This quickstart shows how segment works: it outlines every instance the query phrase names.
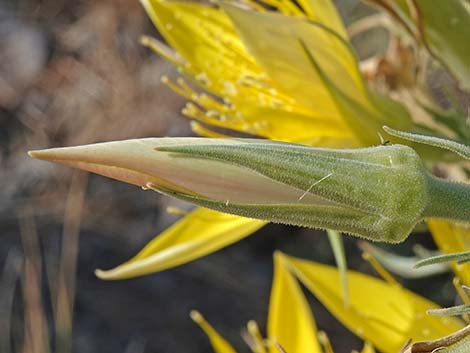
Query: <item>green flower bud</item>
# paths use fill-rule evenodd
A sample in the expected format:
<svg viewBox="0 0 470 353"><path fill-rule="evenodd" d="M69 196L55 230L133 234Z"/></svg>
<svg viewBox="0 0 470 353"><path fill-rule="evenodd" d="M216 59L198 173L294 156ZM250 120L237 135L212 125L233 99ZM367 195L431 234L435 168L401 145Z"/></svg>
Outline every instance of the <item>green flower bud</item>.
<svg viewBox="0 0 470 353"><path fill-rule="evenodd" d="M407 146L393 145L351 150L320 149L290 144L244 139L163 138L132 140L31 152L31 156L65 164L152 189L201 206L242 216L266 220L273 222L335 230L360 236L377 241L398 242L405 239L417 223L425 217L432 216L466 220L470 219L470 211L461 212L469 201L467 187L446 182L431 176L426 172L419 157L414 150Z"/></svg>

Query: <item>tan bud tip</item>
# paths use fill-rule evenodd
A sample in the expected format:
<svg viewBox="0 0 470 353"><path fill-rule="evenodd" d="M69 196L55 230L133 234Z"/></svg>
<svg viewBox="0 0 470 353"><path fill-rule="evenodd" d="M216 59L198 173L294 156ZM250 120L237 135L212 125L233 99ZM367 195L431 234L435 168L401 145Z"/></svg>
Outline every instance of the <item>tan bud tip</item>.
<svg viewBox="0 0 470 353"><path fill-rule="evenodd" d="M52 159L51 156L50 149L44 149L42 150L35 150L29 151L27 152L30 157L37 159L45 160L49 160Z"/></svg>
<svg viewBox="0 0 470 353"><path fill-rule="evenodd" d="M36 158L40 158L41 152L41 150L32 150L34 151L29 151L27 152L30 157Z"/></svg>

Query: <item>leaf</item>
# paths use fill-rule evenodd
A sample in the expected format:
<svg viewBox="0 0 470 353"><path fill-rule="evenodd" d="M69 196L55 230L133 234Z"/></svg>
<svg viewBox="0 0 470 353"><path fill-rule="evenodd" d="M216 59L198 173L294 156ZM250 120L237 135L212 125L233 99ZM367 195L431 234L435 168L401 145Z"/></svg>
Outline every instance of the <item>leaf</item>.
<svg viewBox="0 0 470 353"><path fill-rule="evenodd" d="M436 340L432 341L417 342L405 347L404 353L465 353L469 352L470 348L470 326L467 326L462 329L445 337L440 338Z"/></svg>
<svg viewBox="0 0 470 353"><path fill-rule="evenodd" d="M181 265L207 255L250 235L263 226L266 222L226 214L202 208L198 208L193 211L164 231L148 244L132 259L113 269L105 271L101 270L96 271L97 276L103 279L112 280L136 277L164 270Z"/></svg>
<svg viewBox="0 0 470 353"><path fill-rule="evenodd" d="M460 305L446 308L435 309L431 309L426 312L430 315L441 316L461 316L465 315L470 314L470 304L462 304L464 305Z"/></svg>
<svg viewBox="0 0 470 353"><path fill-rule="evenodd" d="M469 262L470 260L470 252L462 252L460 253L456 253L441 255L439 255L427 258L416 262L415 267L419 268L423 266L427 266L435 264L448 262L455 261L459 263Z"/></svg>
<svg viewBox="0 0 470 353"><path fill-rule="evenodd" d="M311 313L311 309L308 304L297 281L289 271L284 256L280 253L275 253L274 258L274 275L271 292L268 321L268 338L275 342L280 344L287 353L321 353L320 345L317 339L317 331L314 319ZM273 346L271 353L278 352Z"/></svg>
<svg viewBox="0 0 470 353"><path fill-rule="evenodd" d="M387 126L383 126L383 129L389 134L393 136L401 138L407 140L448 150L453 152L466 159L470 159L470 147L453 140L432 136L424 135L402 131L396 130L391 128Z"/></svg>
<svg viewBox="0 0 470 353"><path fill-rule="evenodd" d="M349 306L349 295L347 277L347 266L345 253L344 248L343 239L340 233L332 230L327 230L329 241L332 248L337 266L340 274L341 280L341 288L342 286L344 304L346 307Z"/></svg>
<svg viewBox="0 0 470 353"><path fill-rule="evenodd" d="M463 327L461 320L450 318L441 318L426 316L426 310L439 307L436 304L410 291L363 274L352 271L348 271L348 278L350 297L350 307L344 308L341 291L337 284L339 280L339 271L333 267L320 264L309 261L288 257L289 262L298 278L323 304L332 314L354 333L364 340L371 342L377 349L386 353L396 353L409 338L416 340L435 339L451 333Z"/></svg>

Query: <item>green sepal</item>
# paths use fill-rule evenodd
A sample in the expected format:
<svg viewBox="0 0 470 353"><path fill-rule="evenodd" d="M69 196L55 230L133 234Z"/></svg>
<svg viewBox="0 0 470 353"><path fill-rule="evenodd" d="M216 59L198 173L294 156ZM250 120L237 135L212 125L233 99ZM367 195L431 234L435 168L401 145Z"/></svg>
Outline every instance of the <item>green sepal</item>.
<svg viewBox="0 0 470 353"><path fill-rule="evenodd" d="M398 242L404 240L422 218L422 213L426 206L426 174L418 156L410 147L398 145L349 150L317 149L302 146L277 143L253 143L234 146L180 146L159 148L159 151L173 152L175 157L180 154L181 158L209 158L250 169L274 180L297 188L307 194L318 198L320 204L310 204L298 203L302 195L283 205L235 204L229 201L212 200L192 195L186 195L169 190L165 192L179 198L210 208L247 217L264 219L273 222L335 230L360 236L376 241Z"/></svg>
<svg viewBox="0 0 470 353"><path fill-rule="evenodd" d="M425 266L449 262L454 261L461 263L469 262L470 260L470 252L460 252L458 253L444 254L431 257L416 262L415 267L415 268L419 268Z"/></svg>
<svg viewBox="0 0 470 353"><path fill-rule="evenodd" d="M456 141L448 139L431 136L412 133L393 129L387 126L383 126L383 129L390 135L414 142L432 146L448 150L457 154L462 157L466 159L470 159L470 147Z"/></svg>

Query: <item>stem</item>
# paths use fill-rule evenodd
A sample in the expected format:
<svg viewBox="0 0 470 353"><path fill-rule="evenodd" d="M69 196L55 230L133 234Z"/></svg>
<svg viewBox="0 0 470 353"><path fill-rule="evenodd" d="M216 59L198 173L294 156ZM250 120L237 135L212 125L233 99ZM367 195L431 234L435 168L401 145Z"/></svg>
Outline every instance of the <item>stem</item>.
<svg viewBox="0 0 470 353"><path fill-rule="evenodd" d="M452 182L429 175L427 176L428 197L428 203L426 208L424 211L424 217L444 218L449 219L466 222L470 222L470 185L460 183Z"/></svg>

